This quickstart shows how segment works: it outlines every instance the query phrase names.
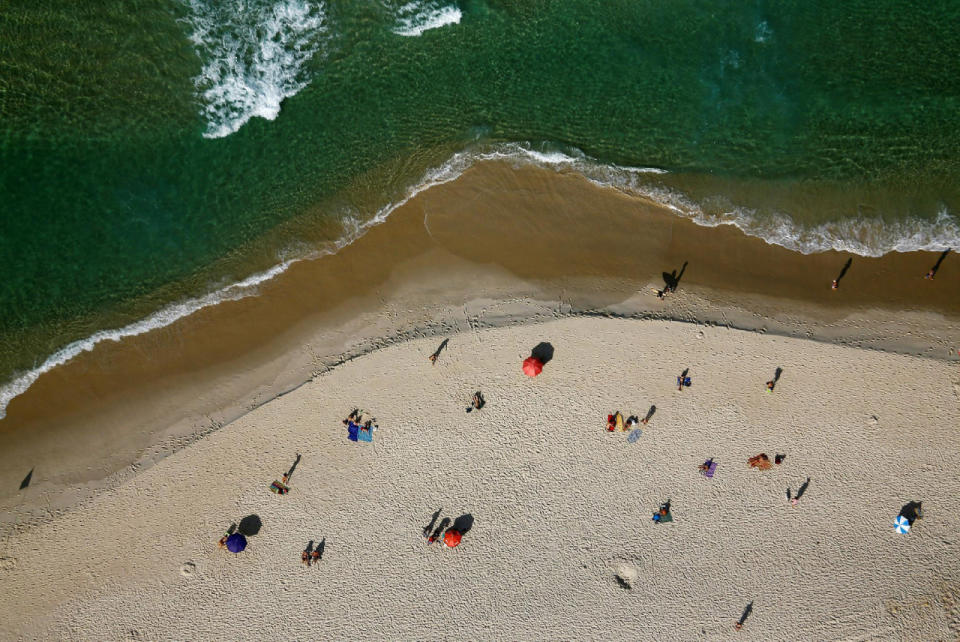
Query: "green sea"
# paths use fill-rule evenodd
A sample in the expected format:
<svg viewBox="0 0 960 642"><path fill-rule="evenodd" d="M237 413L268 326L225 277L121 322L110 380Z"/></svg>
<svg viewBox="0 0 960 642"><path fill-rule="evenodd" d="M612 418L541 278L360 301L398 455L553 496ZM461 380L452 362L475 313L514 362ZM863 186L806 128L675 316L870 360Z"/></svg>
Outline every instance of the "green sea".
<svg viewBox="0 0 960 642"><path fill-rule="evenodd" d="M746 232L804 253L840 248L868 255L960 245L960 2L600 0L324 0L9 0L0 3L0 386L0 409L42 372L103 340L146 331L220 300L242 296L296 258L335 250L416 190L454 176L479 158L493 158L583 173L592 180L656 198L702 224L734 223Z"/></svg>

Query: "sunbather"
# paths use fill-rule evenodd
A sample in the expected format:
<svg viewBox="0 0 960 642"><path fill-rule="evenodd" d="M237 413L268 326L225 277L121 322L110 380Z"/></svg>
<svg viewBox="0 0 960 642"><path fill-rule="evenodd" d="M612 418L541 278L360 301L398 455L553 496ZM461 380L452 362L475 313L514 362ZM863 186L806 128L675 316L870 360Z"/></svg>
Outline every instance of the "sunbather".
<svg viewBox="0 0 960 642"><path fill-rule="evenodd" d="M752 467L756 467L762 470L770 469L771 465L768 457L765 453L761 453L748 459L748 464Z"/></svg>

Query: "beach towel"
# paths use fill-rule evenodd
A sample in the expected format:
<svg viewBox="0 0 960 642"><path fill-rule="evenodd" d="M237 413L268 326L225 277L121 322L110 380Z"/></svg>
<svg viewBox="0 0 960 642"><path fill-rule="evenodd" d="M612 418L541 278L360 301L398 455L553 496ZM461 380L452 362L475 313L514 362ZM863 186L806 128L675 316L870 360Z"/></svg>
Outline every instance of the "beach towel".
<svg viewBox="0 0 960 642"><path fill-rule="evenodd" d="M639 428L635 428L629 435L627 439L629 443L634 443L639 439L642 434L642 430Z"/></svg>
<svg viewBox="0 0 960 642"><path fill-rule="evenodd" d="M618 410L614 416L615 422L615 426L616 430L621 431L625 430L624 423L624 419L622 414Z"/></svg>
<svg viewBox="0 0 960 642"><path fill-rule="evenodd" d="M271 492L278 494L285 494L289 491L289 487L281 482L274 480L270 487Z"/></svg>
<svg viewBox="0 0 960 642"><path fill-rule="evenodd" d="M709 478L713 478L715 471L717 467L717 462L710 462L708 467L703 473L705 477Z"/></svg>
<svg viewBox="0 0 960 642"><path fill-rule="evenodd" d="M348 423L348 439L352 441L358 441L358 434L360 426L352 421Z"/></svg>
<svg viewBox="0 0 960 642"><path fill-rule="evenodd" d="M370 429L360 428L357 434L357 439L355 440L366 442L372 442L372 437L373 431Z"/></svg>

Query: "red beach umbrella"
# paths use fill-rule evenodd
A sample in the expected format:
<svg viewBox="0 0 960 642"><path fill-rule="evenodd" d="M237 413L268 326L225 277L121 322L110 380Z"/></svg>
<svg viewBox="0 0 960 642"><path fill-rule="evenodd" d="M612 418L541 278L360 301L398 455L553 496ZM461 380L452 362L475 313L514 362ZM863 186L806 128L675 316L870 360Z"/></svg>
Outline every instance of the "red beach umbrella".
<svg viewBox="0 0 960 642"><path fill-rule="evenodd" d="M456 530L450 529L445 533L444 540L444 544L448 547L452 548L457 546L460 544L462 536L460 532Z"/></svg>
<svg viewBox="0 0 960 642"><path fill-rule="evenodd" d="M543 368L543 363L538 359L531 356L524 360L523 365L523 370L525 374L531 377L535 377L541 373Z"/></svg>

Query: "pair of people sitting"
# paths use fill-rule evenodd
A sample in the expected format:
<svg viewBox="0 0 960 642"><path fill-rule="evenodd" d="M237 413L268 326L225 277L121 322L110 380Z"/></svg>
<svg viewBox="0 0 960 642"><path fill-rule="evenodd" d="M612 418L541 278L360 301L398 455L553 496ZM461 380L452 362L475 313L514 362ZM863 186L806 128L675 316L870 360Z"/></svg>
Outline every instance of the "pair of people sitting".
<svg viewBox="0 0 960 642"><path fill-rule="evenodd" d="M372 434L377 428L375 420L370 419L360 424L363 420L362 413L359 409L354 409L347 418L341 422L348 427L348 438L352 441L372 441Z"/></svg>

